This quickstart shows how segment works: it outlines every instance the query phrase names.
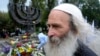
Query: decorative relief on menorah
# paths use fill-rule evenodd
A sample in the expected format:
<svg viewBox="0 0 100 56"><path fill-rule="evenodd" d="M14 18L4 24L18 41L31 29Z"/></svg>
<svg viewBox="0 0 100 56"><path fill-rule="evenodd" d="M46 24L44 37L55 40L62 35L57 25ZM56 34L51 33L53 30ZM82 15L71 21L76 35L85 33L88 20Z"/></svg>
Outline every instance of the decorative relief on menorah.
<svg viewBox="0 0 100 56"><path fill-rule="evenodd" d="M40 10L31 6L24 6L26 5L22 2L14 3L14 1L13 0L9 0L9 2L8 6L9 12L13 19L17 22L23 25L33 25L33 21L36 22L34 24L36 24L40 22Z"/></svg>

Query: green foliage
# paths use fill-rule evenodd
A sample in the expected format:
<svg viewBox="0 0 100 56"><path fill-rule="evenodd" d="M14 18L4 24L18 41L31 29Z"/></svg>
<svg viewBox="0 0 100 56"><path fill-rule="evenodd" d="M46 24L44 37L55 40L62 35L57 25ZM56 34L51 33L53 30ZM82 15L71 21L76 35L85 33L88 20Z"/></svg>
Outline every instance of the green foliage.
<svg viewBox="0 0 100 56"><path fill-rule="evenodd" d="M46 25L45 26L48 16L48 15L50 11L55 5L55 0L47 0L49 1L43 0L32 0L32 6L41 10L41 19L40 26L45 27Z"/></svg>
<svg viewBox="0 0 100 56"><path fill-rule="evenodd" d="M96 26L100 27L99 22L100 24L100 4L99 0L84 0L84 4L82 8L83 15L88 17L88 21L91 22L94 20L95 20L95 22Z"/></svg>
<svg viewBox="0 0 100 56"><path fill-rule="evenodd" d="M13 21L9 15L9 13L7 12L0 12L0 30L5 28L6 29L9 31L14 31L15 28L14 27L18 25L18 24Z"/></svg>
<svg viewBox="0 0 100 56"><path fill-rule="evenodd" d="M98 0L69 0L68 3L72 3L78 6L82 5L83 6L79 9L81 9L84 16L85 17L87 17L88 22L92 23L93 19L94 20L96 25L94 25L100 27L100 1Z"/></svg>
<svg viewBox="0 0 100 56"><path fill-rule="evenodd" d="M0 12L0 24L1 28L3 26L5 26L5 24L7 21L8 20L6 15L8 15L6 13L2 12Z"/></svg>

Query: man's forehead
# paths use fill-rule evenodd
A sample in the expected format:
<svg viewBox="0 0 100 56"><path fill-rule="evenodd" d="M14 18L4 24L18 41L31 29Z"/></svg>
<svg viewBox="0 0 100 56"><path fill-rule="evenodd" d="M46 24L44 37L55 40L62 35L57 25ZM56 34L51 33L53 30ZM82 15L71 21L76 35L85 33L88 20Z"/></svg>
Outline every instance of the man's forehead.
<svg viewBox="0 0 100 56"><path fill-rule="evenodd" d="M55 20L62 20L60 21L65 20L69 21L70 17L70 15L62 11L58 10L55 10L55 9L51 11L48 17L48 21L55 21L53 20L57 21Z"/></svg>

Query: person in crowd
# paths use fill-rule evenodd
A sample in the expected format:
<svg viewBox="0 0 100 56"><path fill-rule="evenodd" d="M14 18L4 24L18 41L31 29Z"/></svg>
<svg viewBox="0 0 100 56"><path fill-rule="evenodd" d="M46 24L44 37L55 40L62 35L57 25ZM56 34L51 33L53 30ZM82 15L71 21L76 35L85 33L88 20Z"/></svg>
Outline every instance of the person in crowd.
<svg viewBox="0 0 100 56"><path fill-rule="evenodd" d="M47 43L48 37L44 32L40 31L39 35L38 33L39 45L37 47L38 51L39 50L44 47L45 44Z"/></svg>
<svg viewBox="0 0 100 56"><path fill-rule="evenodd" d="M17 27L15 29L15 35L18 36L21 34L21 29Z"/></svg>
<svg viewBox="0 0 100 56"><path fill-rule="evenodd" d="M6 38L10 35L9 34L7 30L6 29L2 29L1 34L0 32L1 36L1 37Z"/></svg>

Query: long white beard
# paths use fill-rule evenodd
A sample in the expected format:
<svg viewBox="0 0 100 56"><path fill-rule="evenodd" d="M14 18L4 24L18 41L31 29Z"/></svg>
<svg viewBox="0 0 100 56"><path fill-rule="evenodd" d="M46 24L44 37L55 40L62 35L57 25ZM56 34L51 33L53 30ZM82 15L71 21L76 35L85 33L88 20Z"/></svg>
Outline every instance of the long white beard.
<svg viewBox="0 0 100 56"><path fill-rule="evenodd" d="M77 41L77 37L74 36L76 35L73 35L70 31L67 36L65 36L63 41L58 39L56 39L58 40L57 43L58 44L54 44L49 42L45 45L45 48L46 56L75 56L73 55L76 50L78 46ZM55 41L56 41L56 40L55 40Z"/></svg>

